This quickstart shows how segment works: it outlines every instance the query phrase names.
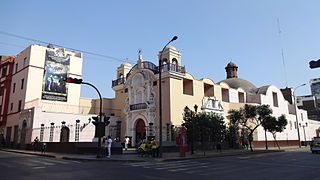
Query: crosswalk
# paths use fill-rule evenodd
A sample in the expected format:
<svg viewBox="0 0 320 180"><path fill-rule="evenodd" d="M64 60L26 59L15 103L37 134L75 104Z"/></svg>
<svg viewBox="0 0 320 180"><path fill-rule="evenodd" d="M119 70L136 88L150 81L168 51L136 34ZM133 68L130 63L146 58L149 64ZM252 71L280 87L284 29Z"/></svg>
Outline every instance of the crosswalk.
<svg viewBox="0 0 320 180"><path fill-rule="evenodd" d="M49 167L59 166L77 163L82 163L78 161L73 161L60 159L48 158L35 158L31 157L33 158L23 158L14 160L9 163L5 161L0 161L0 168L3 167L12 168L17 167L21 167L35 169L43 169Z"/></svg>
<svg viewBox="0 0 320 180"><path fill-rule="evenodd" d="M142 168L159 170L164 171L172 172L176 172L196 174L200 174L204 171L208 171L208 169L213 168L214 165L212 163L208 162L203 162L191 160L181 160L181 161L161 162L142 162L128 163L127 165L129 166Z"/></svg>

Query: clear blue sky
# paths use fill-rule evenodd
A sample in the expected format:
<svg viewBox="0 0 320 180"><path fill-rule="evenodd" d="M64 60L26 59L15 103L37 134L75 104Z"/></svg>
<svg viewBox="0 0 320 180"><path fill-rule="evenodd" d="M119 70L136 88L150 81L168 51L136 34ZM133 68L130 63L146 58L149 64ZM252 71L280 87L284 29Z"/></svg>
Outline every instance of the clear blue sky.
<svg viewBox="0 0 320 180"><path fill-rule="evenodd" d="M179 0L164 0L160 1L140 0L111 0L107 1L61 0L52 1L34 0L23 1L13 0L1 0L0 30L56 44L106 55L130 61L136 62L138 49L143 49L142 54L145 60L157 63L157 53L175 34L180 38L172 43L182 54L182 64L186 66L187 71L199 79L206 77L218 82L226 78L224 66L231 60L239 66L238 76L251 82L258 87L273 84L280 88L286 87L286 81L280 48L283 47L285 60L287 81L288 87L294 87L307 82L307 86L299 88L296 95L303 95L310 94L309 79L320 77L320 69L309 69L308 62L320 58L320 1L316 0L303 1L293 0L267 0L263 1L249 0L218 1L210 0L193 1ZM116 78L116 68L122 63L120 61L84 54L83 79L96 85L104 97L114 97L114 93L111 87L111 81ZM0 55L15 55L34 42L15 38L0 34ZM96 98L97 96L94 90L83 85L81 95L83 97ZM277 22L279 17L282 32L280 39Z"/></svg>

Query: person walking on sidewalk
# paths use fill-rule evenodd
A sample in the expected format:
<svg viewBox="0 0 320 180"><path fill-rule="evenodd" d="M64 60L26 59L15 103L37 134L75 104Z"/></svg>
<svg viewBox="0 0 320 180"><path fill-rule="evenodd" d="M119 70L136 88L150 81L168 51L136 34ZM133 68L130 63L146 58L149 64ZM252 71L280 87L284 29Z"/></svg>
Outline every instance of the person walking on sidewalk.
<svg viewBox="0 0 320 180"><path fill-rule="evenodd" d="M32 143L34 151L36 151L38 147L39 140L37 136L33 141Z"/></svg>
<svg viewBox="0 0 320 180"><path fill-rule="evenodd" d="M45 154L47 148L47 144L48 143L44 142L43 141L41 150L42 154Z"/></svg>
<svg viewBox="0 0 320 180"><path fill-rule="evenodd" d="M130 140L130 139L127 135L125 138L125 150L127 151Z"/></svg>
<svg viewBox="0 0 320 180"><path fill-rule="evenodd" d="M111 157L111 153L112 141L111 136L108 136L108 139L106 141L106 145L107 149L106 147L107 151L107 157L110 158Z"/></svg>

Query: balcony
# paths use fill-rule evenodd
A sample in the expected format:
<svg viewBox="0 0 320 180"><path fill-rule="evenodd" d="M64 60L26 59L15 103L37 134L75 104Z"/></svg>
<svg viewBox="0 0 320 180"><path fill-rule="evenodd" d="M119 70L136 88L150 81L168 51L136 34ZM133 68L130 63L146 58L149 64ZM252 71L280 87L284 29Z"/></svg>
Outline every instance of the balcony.
<svg viewBox="0 0 320 180"><path fill-rule="evenodd" d="M112 81L112 87L119 85L124 84L125 80L125 78L123 77Z"/></svg>
<svg viewBox="0 0 320 180"><path fill-rule="evenodd" d="M136 104L130 105L130 111L143 109L147 109L147 104L145 103L140 103Z"/></svg>

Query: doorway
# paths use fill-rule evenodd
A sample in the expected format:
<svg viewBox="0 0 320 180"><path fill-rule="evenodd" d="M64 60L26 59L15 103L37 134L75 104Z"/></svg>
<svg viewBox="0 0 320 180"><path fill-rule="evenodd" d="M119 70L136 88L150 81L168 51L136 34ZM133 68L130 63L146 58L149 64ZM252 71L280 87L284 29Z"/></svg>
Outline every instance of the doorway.
<svg viewBox="0 0 320 180"><path fill-rule="evenodd" d="M65 126L61 128L60 138L60 142L69 142L70 130L68 127Z"/></svg>
<svg viewBox="0 0 320 180"><path fill-rule="evenodd" d="M145 138L146 140L146 128L145 123L142 119L138 119L136 125L136 139L135 137L136 141L135 144L138 146Z"/></svg>

